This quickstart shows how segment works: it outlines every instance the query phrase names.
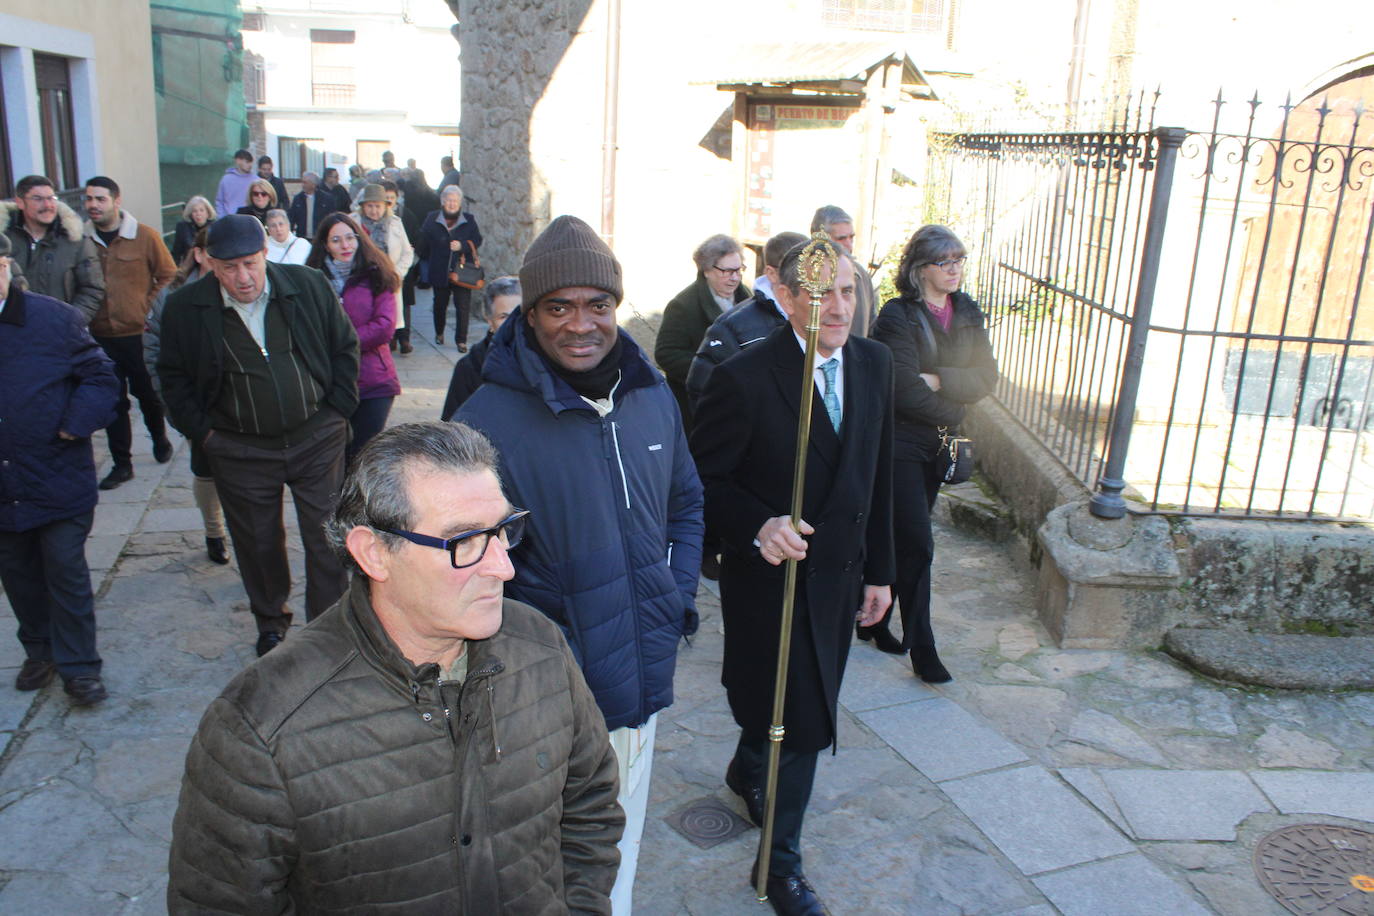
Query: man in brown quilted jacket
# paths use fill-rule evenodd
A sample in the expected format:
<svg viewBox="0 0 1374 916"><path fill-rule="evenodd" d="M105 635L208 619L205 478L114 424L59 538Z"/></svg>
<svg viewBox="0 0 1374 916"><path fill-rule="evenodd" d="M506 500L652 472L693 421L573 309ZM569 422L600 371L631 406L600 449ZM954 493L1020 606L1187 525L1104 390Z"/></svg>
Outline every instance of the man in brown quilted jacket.
<svg viewBox="0 0 1374 916"><path fill-rule="evenodd" d="M485 437L462 424L425 423L396 426L375 437L356 459L327 532L354 574L348 594L301 633L239 674L208 708L189 751L171 847L168 904L170 913L389 912L412 914L609 913L624 817L617 798L617 766L600 713L557 626L532 608L503 598L503 584L514 575L507 551L518 549L526 514L507 503L496 474L497 454Z"/></svg>

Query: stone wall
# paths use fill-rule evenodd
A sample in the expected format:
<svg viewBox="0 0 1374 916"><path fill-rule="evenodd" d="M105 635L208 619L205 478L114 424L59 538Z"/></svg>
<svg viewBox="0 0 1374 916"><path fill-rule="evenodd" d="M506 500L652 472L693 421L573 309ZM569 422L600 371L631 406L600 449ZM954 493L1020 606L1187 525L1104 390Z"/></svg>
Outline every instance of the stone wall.
<svg viewBox="0 0 1374 916"><path fill-rule="evenodd" d="M532 125L536 109L587 16L593 0L508 0L498 5L462 0L458 3L462 69L461 160L463 190L484 232L483 261L489 275L515 272L525 249L549 221L551 192L532 160ZM589 116L568 120L564 143L600 151L601 95L586 99ZM595 227L598 213L580 213Z"/></svg>
<svg viewBox="0 0 1374 916"><path fill-rule="evenodd" d="M1304 633L1374 636L1374 531L1368 526L1320 522L1135 515L1116 521L1094 520L1085 507L1090 491L991 397L970 410L964 429L974 438L981 478L1003 498L1018 530L1030 540L1032 558L1040 567L1038 610L1047 627L1063 647L1159 647L1166 632L1175 626L1235 629L1269 634Z"/></svg>

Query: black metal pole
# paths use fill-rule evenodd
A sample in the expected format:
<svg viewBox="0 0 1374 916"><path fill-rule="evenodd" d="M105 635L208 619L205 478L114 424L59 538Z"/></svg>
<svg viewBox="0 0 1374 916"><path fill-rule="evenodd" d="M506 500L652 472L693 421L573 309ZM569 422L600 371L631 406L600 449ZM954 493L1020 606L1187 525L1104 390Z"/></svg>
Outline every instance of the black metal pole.
<svg viewBox="0 0 1374 916"><path fill-rule="evenodd" d="M1096 517L1108 519L1122 518L1126 512L1126 506L1121 494L1125 486L1124 471L1132 429L1168 213L1168 209L1178 151L1187 134L1184 128L1157 128L1154 133L1159 145L1134 307L1110 436L1107 461L1098 482L1097 491L1090 500L1090 511Z"/></svg>

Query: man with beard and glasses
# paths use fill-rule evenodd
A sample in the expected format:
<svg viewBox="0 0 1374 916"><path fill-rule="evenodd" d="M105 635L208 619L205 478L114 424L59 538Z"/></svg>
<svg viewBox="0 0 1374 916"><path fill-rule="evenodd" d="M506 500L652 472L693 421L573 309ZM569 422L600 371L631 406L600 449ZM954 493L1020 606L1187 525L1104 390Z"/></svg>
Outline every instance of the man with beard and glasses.
<svg viewBox="0 0 1374 916"><path fill-rule="evenodd" d="M620 333L614 314L623 294L621 265L595 231L576 217L560 216L531 244L520 269L521 305L493 336L483 368L484 383L453 417L480 430L498 447L509 499L531 510L529 541L513 558L516 572L506 594L539 609L561 626L605 719L620 764L621 798L627 818L621 869L612 897L615 913L629 913L637 854L647 803L656 713L673 702L672 685L678 641L696 630L695 596L703 533L701 488L684 436L680 414L667 385L628 334Z"/></svg>

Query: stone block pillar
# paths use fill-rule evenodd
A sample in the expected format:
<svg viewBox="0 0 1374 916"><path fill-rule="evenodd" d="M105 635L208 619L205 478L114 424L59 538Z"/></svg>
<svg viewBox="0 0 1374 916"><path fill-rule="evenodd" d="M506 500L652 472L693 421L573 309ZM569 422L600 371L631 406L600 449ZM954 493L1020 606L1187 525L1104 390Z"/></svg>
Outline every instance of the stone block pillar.
<svg viewBox="0 0 1374 916"><path fill-rule="evenodd" d="M1166 632L1178 622L1184 580L1167 521L1160 516L1131 516L1107 521L1091 515L1085 501L1058 506L1049 513L1036 535L1042 553L1037 591L1037 605L1042 621L1062 648L1158 648Z"/></svg>

